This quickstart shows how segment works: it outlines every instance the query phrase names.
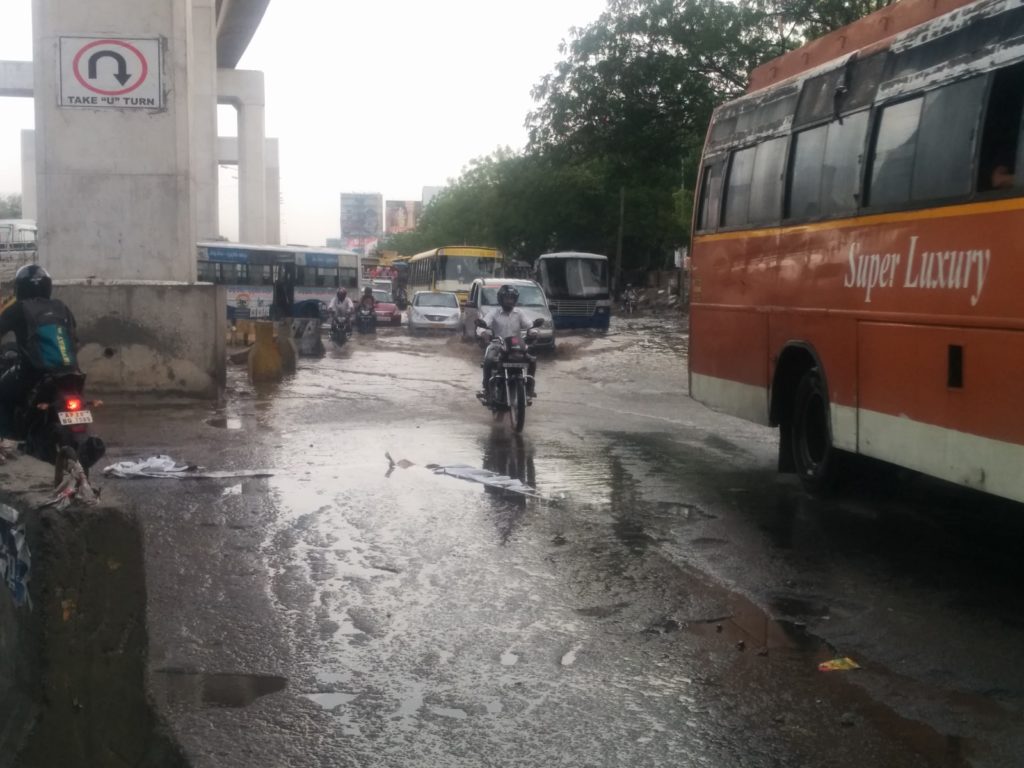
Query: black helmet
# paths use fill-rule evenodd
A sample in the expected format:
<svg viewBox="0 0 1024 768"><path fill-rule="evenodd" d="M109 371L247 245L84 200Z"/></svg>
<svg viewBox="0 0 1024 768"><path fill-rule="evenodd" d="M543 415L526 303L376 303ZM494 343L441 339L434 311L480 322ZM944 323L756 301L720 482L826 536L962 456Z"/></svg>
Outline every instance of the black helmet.
<svg viewBox="0 0 1024 768"><path fill-rule="evenodd" d="M35 298L50 299L52 290L52 279L45 269L36 264L29 264L20 268L15 275L15 295L17 300L23 300Z"/></svg>
<svg viewBox="0 0 1024 768"><path fill-rule="evenodd" d="M504 305L506 297L512 300L513 305L518 301L519 293L517 289L513 286L505 284L500 287L497 293L497 299L500 305Z"/></svg>

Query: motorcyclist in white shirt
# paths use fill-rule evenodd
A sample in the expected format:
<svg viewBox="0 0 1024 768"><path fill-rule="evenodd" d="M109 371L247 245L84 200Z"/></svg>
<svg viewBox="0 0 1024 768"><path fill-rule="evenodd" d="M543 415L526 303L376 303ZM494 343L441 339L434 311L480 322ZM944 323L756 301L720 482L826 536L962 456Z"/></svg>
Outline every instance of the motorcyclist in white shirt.
<svg viewBox="0 0 1024 768"><path fill-rule="evenodd" d="M333 315L340 319L351 315L354 311L354 304L351 299L347 297L347 291L344 287L340 287L331 301L328 306L328 311Z"/></svg>
<svg viewBox="0 0 1024 768"><path fill-rule="evenodd" d="M498 306L484 320L492 337L505 338L515 336L524 338L533 325L516 305L520 294L513 285L501 285L497 293ZM487 401L490 393L488 385L497 361L498 350L489 344L484 352L482 390L477 396ZM531 359L528 370L528 378L527 396L531 399L536 398L535 381L536 361Z"/></svg>

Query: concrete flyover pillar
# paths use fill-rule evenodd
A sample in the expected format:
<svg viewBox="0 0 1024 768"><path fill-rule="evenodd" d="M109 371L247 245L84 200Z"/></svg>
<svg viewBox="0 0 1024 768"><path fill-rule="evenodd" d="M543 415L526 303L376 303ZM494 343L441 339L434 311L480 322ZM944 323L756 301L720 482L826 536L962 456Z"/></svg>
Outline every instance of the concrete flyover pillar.
<svg viewBox="0 0 1024 768"><path fill-rule="evenodd" d="M22 188L22 216L27 219L37 219L36 164L35 134L33 130L25 129L21 131L21 166Z"/></svg>
<svg viewBox="0 0 1024 768"><path fill-rule="evenodd" d="M279 161L278 150L278 138L269 138L265 140L266 196L266 215L267 227L265 244L280 244L280 225L281 217ZM239 150L237 137L218 137L217 142L217 163L223 165L239 165Z"/></svg>
<svg viewBox="0 0 1024 768"><path fill-rule="evenodd" d="M216 0L192 0L192 33L193 53L192 80L193 84L192 117L194 204L197 235L200 240L209 240L219 236L219 182L216 153L217 119Z"/></svg>
<svg viewBox="0 0 1024 768"><path fill-rule="evenodd" d="M190 53L191 9L187 0L107 0L85 3L80 0L33 0L34 69L40 259L62 278L99 277L108 279L194 281L196 273L196 233L193 203Z"/></svg>
<svg viewBox="0 0 1024 768"><path fill-rule="evenodd" d="M238 115L239 194L239 241L257 244L265 242L267 232L266 209L265 152L264 148L265 130L264 81L262 72L256 71L219 69L218 74L218 102L236 107Z"/></svg>
<svg viewBox="0 0 1024 768"><path fill-rule="evenodd" d="M279 153L278 138L267 138L265 142L266 196L266 244L281 244L281 218Z"/></svg>

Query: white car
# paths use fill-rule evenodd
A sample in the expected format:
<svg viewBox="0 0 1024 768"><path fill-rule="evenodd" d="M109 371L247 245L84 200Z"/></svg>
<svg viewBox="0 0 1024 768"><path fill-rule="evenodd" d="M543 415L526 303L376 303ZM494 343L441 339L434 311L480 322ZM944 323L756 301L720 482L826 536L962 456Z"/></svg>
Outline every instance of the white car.
<svg viewBox="0 0 1024 768"><path fill-rule="evenodd" d="M410 332L414 334L418 331L431 329L447 331L455 331L459 328L460 312L459 302L455 293L445 292L420 291L415 293L408 309L408 325Z"/></svg>

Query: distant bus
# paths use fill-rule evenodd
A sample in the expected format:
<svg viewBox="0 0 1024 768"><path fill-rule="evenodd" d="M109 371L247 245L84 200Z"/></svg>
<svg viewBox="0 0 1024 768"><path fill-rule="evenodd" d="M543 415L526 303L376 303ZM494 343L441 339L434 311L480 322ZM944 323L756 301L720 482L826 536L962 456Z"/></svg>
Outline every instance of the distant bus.
<svg viewBox="0 0 1024 768"><path fill-rule="evenodd" d="M692 240L690 395L710 407L780 429L780 469L795 471L811 490L828 488L849 454L860 454L1024 503L1024 410L1021 399L1024 370L1024 84L1024 6L1017 2L965 2L961 0L903 0L754 70L748 93L714 111L703 154Z"/></svg>
<svg viewBox="0 0 1024 768"><path fill-rule="evenodd" d="M536 279L544 289L553 318L556 329L571 329L592 328L607 330L609 326L611 304L608 261L605 255L577 252L560 252L540 255L535 263Z"/></svg>
<svg viewBox="0 0 1024 768"><path fill-rule="evenodd" d="M294 301L316 300L328 304L340 286L354 293L359 291L359 256L354 252L340 249L268 245L251 245L220 242L198 243L198 281L226 285L227 302L236 317L268 318L273 298L273 283L283 275L288 275L294 287Z"/></svg>
<svg viewBox="0 0 1024 768"><path fill-rule="evenodd" d="M454 292L462 303L466 301L471 282L477 278L491 278L499 275L503 259L501 252L493 248L469 246L446 246L417 254L409 259L408 292L410 296L420 290Z"/></svg>
<svg viewBox="0 0 1024 768"><path fill-rule="evenodd" d="M36 236L37 230L35 221L26 219L0 219L0 292L7 293L7 288L18 268L36 260L37 250Z"/></svg>

